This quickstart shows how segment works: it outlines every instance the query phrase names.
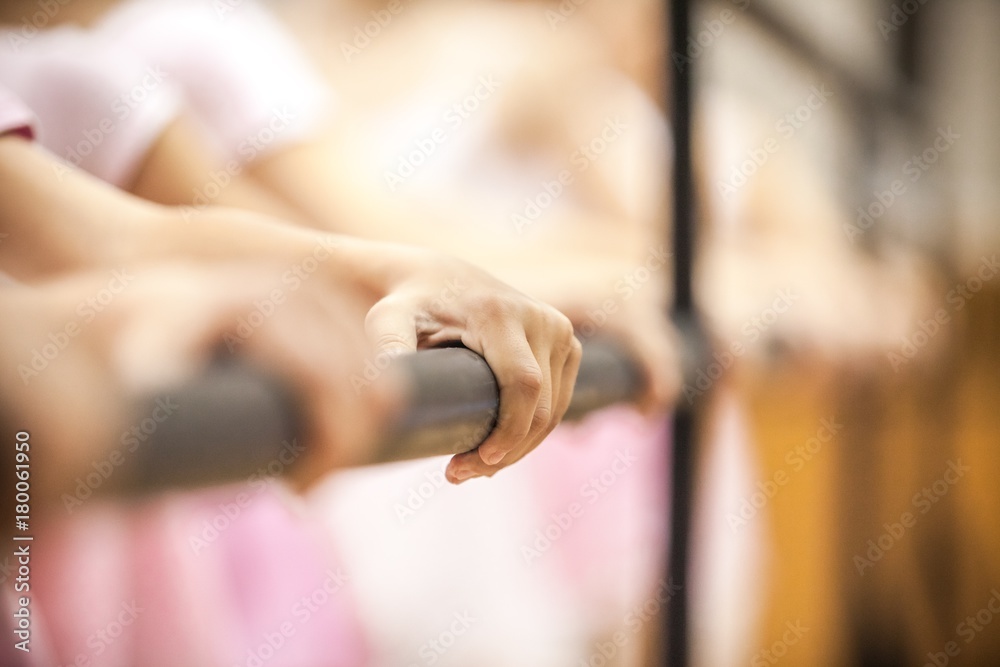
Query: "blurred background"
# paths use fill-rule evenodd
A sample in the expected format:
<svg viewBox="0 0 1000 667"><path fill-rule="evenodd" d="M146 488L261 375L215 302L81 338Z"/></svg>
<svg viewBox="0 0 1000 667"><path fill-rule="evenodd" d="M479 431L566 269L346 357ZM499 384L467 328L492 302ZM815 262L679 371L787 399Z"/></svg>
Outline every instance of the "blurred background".
<svg viewBox="0 0 1000 667"><path fill-rule="evenodd" d="M668 53L667 3L648 0L263 0L333 91L328 169L337 190L326 193L349 218L347 233L428 245L461 255L570 314L584 339L597 330L662 337L657 323L670 304L672 126L667 92L678 66L695 71L694 166L699 214L695 290L709 350L681 387L680 404L700 404L690 580L692 663L699 666L761 665L860 666L1000 664L1000 346L1000 128L995 120L1000 94L1000 4L992 0L701 0L694 3L691 41ZM534 455L493 479L456 488L445 483L440 460L337 473L303 501L282 498L283 508L318 517L353 591L342 618L356 619L380 667L633 667L662 664L662 613L675 591L667 576L670 421L618 406L561 429ZM192 600L212 581L207 564L240 572L263 591L279 590L281 578L257 578L253 567L280 574L286 563L253 559L253 547L195 561L188 544L214 507L180 518L165 512L171 530L155 537L165 571L174 565ZM264 664L253 637L241 637L241 665ZM66 5L61 20L112 4L104 1ZM188 611L165 607L147 618L185 619ZM210 611L190 622L203 634L214 632ZM220 22L245 3L217 0ZM121 579L107 559L84 564ZM270 539L245 528L247 545ZM269 664L294 664L290 650ZM143 554L122 536L123 552Z"/></svg>
<svg viewBox="0 0 1000 667"><path fill-rule="evenodd" d="M704 369L711 397L699 450L693 586L695 662L702 665L773 664L829 665L992 664L1000 655L1000 633L986 623L1000 583L1000 491L993 480L1000 467L997 333L1000 316L996 253L1000 248L1000 143L993 114L1000 92L997 73L1000 6L987 0L940 2L734 0L694 2L693 40L683 59L697 69L696 154L700 207L699 303L717 356ZM410 2L366 43L356 33L385 3L274 2L336 85L343 105L368 120L375 139L397 131L399 119L483 67L503 73L522 148L544 155L559 140L549 124L569 126L593 110L596 71L627 77L648 105L650 127L665 120L664 9L658 2ZM650 156L630 155L609 173L611 201L650 217L650 235L667 239L667 175L660 145L644 145ZM454 158L452 175L419 182L410 196L434 196L435 189L481 187L482 179ZM381 177L379 156L371 155L371 178ZM590 204L608 205L595 185Z"/></svg>

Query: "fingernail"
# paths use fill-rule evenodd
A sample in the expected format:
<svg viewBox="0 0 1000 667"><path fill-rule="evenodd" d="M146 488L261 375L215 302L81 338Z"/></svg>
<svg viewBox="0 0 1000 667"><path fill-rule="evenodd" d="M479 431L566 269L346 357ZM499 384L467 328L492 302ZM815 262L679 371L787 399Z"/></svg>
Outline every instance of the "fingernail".
<svg viewBox="0 0 1000 667"><path fill-rule="evenodd" d="M475 476L475 474L472 470L464 469L460 469L460 470L453 472L452 475L456 481L456 483L460 483L468 480Z"/></svg>
<svg viewBox="0 0 1000 667"><path fill-rule="evenodd" d="M501 450L497 450L491 454L483 453L481 457L487 465L495 465L500 463L505 457L506 453Z"/></svg>

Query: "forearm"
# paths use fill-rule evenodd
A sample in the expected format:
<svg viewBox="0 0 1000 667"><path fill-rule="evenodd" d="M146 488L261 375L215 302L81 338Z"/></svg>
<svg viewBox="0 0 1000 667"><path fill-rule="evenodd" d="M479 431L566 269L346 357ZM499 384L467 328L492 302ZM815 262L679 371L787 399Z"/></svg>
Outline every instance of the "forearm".
<svg viewBox="0 0 1000 667"><path fill-rule="evenodd" d="M147 234L145 244L137 250L142 258L153 260L181 257L199 261L263 260L279 266L287 283L296 284L318 274L342 286L352 288L355 295L368 305L381 298L411 272L411 259L417 251L403 246L369 241L303 227L275 220L252 212L234 209L211 208L199 212L170 210L158 220L151 234Z"/></svg>
<svg viewBox="0 0 1000 667"><path fill-rule="evenodd" d="M258 227L262 218L248 211L319 233L332 232L360 239L428 248L462 258L489 271L527 293L562 307L576 304L563 296L610 293L619 280L646 258L653 234L645 233L639 223L586 214L582 211L554 212L538 223L520 226L503 214L486 209L478 200L434 202L388 197L383 183L365 184L350 167L356 160L335 150L343 144L328 140L287 148L262 160L243 173L230 176L226 186L213 192L212 206L191 198L211 182L208 175L219 169L182 122L170 127L150 153L132 191L137 195L168 206L178 206L185 223L167 222L167 230L154 235L160 252L183 252L212 256L277 254L292 270L314 250L318 239L300 234L297 243L277 238L271 228L257 229L245 239L241 224ZM394 261L382 261L383 252L371 257L359 244L343 241L337 244L350 256L339 260L353 269L347 281L374 275L373 266L395 271L399 250L388 253ZM228 239L221 247L210 238L194 240L183 235L211 233ZM183 248L164 249L162 238L172 236L183 229L175 240ZM493 214L503 220L484 220ZM364 261L351 261L357 255Z"/></svg>
<svg viewBox="0 0 1000 667"><path fill-rule="evenodd" d="M145 261L178 259L210 261L264 260L287 266L293 281L305 279L317 271L340 284L353 286L358 296L373 302L398 280L410 251L404 248L372 243L286 224L255 213L210 207L204 209L163 207L138 199L57 161L52 155L20 138L0 138L0 234L0 269L17 279L30 283L55 274L111 267Z"/></svg>
<svg viewBox="0 0 1000 667"><path fill-rule="evenodd" d="M120 192L101 182L81 174L42 149L18 137L0 137L0 234L0 269L21 280L30 282L52 274L114 264L130 255L136 234L120 234L120 220L128 218L137 229L153 216L154 208L138 200L122 197Z"/></svg>
<svg viewBox="0 0 1000 667"><path fill-rule="evenodd" d="M301 212L300 216L316 227L354 236L431 248L462 258L488 270L506 276L520 267L541 267L553 262L619 262L626 265L640 260L660 234L651 224L594 213L581 209L547 211L537 222L489 207L481 201L456 194L443 201L389 194L384 183L360 178L351 165L358 161L346 155L339 155L330 142L317 142L279 153L254 166L252 175L263 187L275 193Z"/></svg>

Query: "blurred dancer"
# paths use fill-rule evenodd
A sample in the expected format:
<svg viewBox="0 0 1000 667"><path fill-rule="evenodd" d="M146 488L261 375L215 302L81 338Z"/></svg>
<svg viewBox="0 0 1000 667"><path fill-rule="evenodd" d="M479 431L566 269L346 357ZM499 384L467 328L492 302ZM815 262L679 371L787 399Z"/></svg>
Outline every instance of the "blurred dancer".
<svg viewBox="0 0 1000 667"><path fill-rule="evenodd" d="M37 134L71 163L58 163L18 138L3 142L5 225L12 232L4 249L3 268L20 279L35 282L50 273L161 259L261 259L296 264L321 249L335 260L323 265L323 279L346 285L371 309L367 324L382 353L391 353L466 335L466 343L492 357L504 388L507 417L487 448L448 469L453 481L500 468L498 455L514 452L504 464L513 462L541 440L568 405L572 383L579 352L565 319L463 263L422 252L335 240L234 211L207 209L178 211L149 206L75 173L74 163L121 185L133 181L158 133L178 108L167 89L153 96L156 74L142 69L132 85L122 85L126 62L109 56L83 32L69 29L39 36L23 59L4 57L3 79L30 101L39 119ZM53 546L38 564L40 597L67 601L47 609L58 659L98 658L150 664L211 664L239 659L251 663L264 640L302 610L296 600L328 599L334 591L345 590L337 602L309 612L325 618L290 638L281 658L289 664L361 664L361 638L353 623L344 581L324 570L323 541L295 521L273 490L256 488L250 507L238 503L240 522L204 546L204 530L246 493L227 490L146 507L135 523L118 508L94 505L69 521L49 523ZM77 602L99 597L98 607L112 619L119 595L135 595L147 611L113 653L93 649L88 619ZM328 456L304 468L302 482L316 480L332 463ZM463 293L445 301L440 298L450 280L467 286ZM82 582L74 573L81 560L94 567L94 576ZM154 570L138 569L130 577L132 550ZM520 382L526 366L537 382ZM144 111L136 101L160 98ZM38 71L50 77L24 75L41 62ZM184 226L193 214L199 226ZM260 584L274 576L275 587ZM231 558L243 564L233 571ZM68 136L72 144L57 145Z"/></svg>
<svg viewBox="0 0 1000 667"><path fill-rule="evenodd" d="M573 319L582 336L615 335L632 348L649 374L645 404L655 411L670 403L677 390L672 345L662 317L669 252L660 242L666 133L654 105L618 71L599 69L578 32L555 36L542 23L525 51L466 49L458 60L452 42L418 42L383 58L397 69L370 70L369 85L394 91L379 109L355 107L353 90L342 91L329 129L310 140L260 156L236 176L224 164L235 148L208 154L179 127L157 145L171 159L155 162L137 191L157 201L197 207L208 193L232 205L255 206L239 189L252 188L258 204L286 206L306 225L448 249L497 272L529 293L549 298ZM586 660L619 631L629 639L617 658L630 660L641 654L656 617L633 609L669 593L669 583L658 580L663 548L664 440L662 424L620 408L595 416L580 428L565 428L517 468L480 488L438 489L435 464L420 463L344 477L330 485L331 520L362 593L361 611L373 635L377 662L390 666L421 659L422 644L448 626L450 613L468 609L478 621L442 659L452 664L547 665L568 660ZM261 87L272 67L282 83L310 72L304 63L287 60L274 67L275 46L261 51L260 15L249 6L227 13L224 21L192 5L161 8L133 2L107 16L96 29L112 30L144 58L162 65L183 87L208 142L229 130L220 113L226 100L248 98L216 82L251 79ZM524 40L522 19L506 11L448 11L511 43ZM231 62L252 65L235 72L207 72L202 64ZM231 177L241 185L222 190L207 185ZM418 24L433 36L435 15ZM280 103L260 106L262 121ZM427 67L438 58L448 58L448 68ZM438 72L443 82L426 82L427 71ZM281 100L283 87L273 83L268 89Z"/></svg>

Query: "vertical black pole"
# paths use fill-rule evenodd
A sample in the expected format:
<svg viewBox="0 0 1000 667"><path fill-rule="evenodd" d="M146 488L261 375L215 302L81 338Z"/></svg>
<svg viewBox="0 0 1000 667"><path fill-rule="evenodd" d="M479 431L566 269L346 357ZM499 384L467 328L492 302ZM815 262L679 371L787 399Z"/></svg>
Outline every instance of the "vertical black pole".
<svg viewBox="0 0 1000 667"><path fill-rule="evenodd" d="M671 8L669 15L671 37L666 64L672 80L671 99L672 120L675 139L675 151L673 171L674 204L673 249L675 259L674 270L675 295L674 304L674 316L694 317L692 280L694 249L694 223L695 219L691 146L691 119L692 105L691 96L693 63L686 57L685 50L689 34L688 0L672 0L667 3Z"/></svg>
<svg viewBox="0 0 1000 667"><path fill-rule="evenodd" d="M695 211L691 132L693 63L686 58L690 21L688 0L668 0L665 15L669 19L670 39L665 50L665 71L670 80L672 118L675 141L673 172L673 215L674 289L673 318L680 330L689 362L685 366L685 382L696 365L701 347L693 294L693 268L695 249ZM697 426L696 408L682 396L675 415L672 438L670 545L667 580L679 587L671 598L665 619L663 656L664 664L670 667L686 667L690 661L689 624L689 561L691 512L693 489L695 431Z"/></svg>

